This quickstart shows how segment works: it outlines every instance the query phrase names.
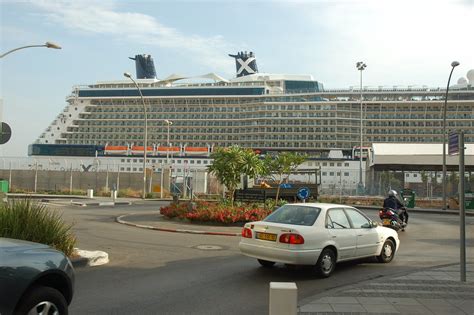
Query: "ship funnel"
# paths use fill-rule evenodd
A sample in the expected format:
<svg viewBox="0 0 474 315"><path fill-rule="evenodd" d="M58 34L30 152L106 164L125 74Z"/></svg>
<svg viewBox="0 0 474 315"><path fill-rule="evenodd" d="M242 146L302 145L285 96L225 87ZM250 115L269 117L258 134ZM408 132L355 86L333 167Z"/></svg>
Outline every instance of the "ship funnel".
<svg viewBox="0 0 474 315"><path fill-rule="evenodd" d="M135 60L136 70L136 78L139 79L152 79L156 78L156 72L153 59L151 55L143 54L141 55L136 55L135 58L129 57L129 59L134 60Z"/></svg>
<svg viewBox="0 0 474 315"><path fill-rule="evenodd" d="M237 77L245 76L248 75L258 73L258 70L255 56L253 52L247 53L247 51L243 52L239 52L235 55L229 54L229 56L235 58L236 64L236 71Z"/></svg>

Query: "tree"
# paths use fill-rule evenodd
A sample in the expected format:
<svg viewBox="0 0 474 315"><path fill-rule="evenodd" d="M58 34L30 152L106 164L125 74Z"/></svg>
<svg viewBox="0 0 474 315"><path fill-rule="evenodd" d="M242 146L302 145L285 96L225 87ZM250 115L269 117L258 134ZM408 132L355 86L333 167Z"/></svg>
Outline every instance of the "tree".
<svg viewBox="0 0 474 315"><path fill-rule="evenodd" d="M263 160L255 153L250 149L242 149L242 152L241 152L243 160L242 170L242 174L251 178L254 178L262 174L265 170Z"/></svg>
<svg viewBox="0 0 474 315"><path fill-rule="evenodd" d="M210 156L213 160L212 164L208 168L209 172L215 175L220 182L225 185L230 195L231 204L233 205L234 197L234 193L241 180L241 176L244 175L252 177L255 177L264 171L263 163L255 153L250 149L244 149L237 146L233 146L226 148L219 148Z"/></svg>
<svg viewBox="0 0 474 315"><path fill-rule="evenodd" d="M278 183L276 196L275 200L278 202L281 184L289 178L290 174L296 170L298 166L302 164L307 158L307 155L300 155L295 153L289 152L283 152L274 157L267 155L264 160L264 175L269 176Z"/></svg>

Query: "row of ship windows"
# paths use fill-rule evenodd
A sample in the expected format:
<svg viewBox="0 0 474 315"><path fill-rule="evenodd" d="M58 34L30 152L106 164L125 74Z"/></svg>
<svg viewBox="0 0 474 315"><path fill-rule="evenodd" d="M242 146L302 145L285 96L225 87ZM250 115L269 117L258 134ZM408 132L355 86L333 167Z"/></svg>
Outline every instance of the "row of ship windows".
<svg viewBox="0 0 474 315"><path fill-rule="evenodd" d="M167 116L167 118L172 119L214 119L212 120L221 119L244 119L253 118L257 119L262 118L287 117L331 117L336 118L336 112L293 112L289 111L287 112L252 113L250 114L241 113L231 114L199 114L193 113ZM79 115L83 118L102 119L143 119L143 114L91 114L83 113ZM154 114L147 114L147 119L165 119L159 114ZM337 115L337 117L346 118L356 118L360 117L359 113L355 113L354 115Z"/></svg>
<svg viewBox="0 0 474 315"><path fill-rule="evenodd" d="M129 167L120 167L120 171L126 171L131 172L129 171L138 172L142 172L143 170L143 168ZM179 168L180 169L173 169L173 171L179 173L183 173L183 169ZM184 171L189 171L185 169Z"/></svg>
<svg viewBox="0 0 474 315"><path fill-rule="evenodd" d="M305 134L289 135L284 133L268 135L263 134L237 135L196 135L185 137L187 136L175 135L170 138L170 142L184 142L192 140L201 140L205 141L216 140L232 140L236 141L259 140L324 140L330 139L351 140L356 141L360 137L354 133L347 133L329 134L325 133L315 134ZM114 133L106 134L102 133L96 134L85 133L87 134L78 133L73 134L67 134L63 135L64 138L73 139L89 139L96 140L105 139L109 140L118 139L128 139L139 140L143 139L143 133L128 134L127 135ZM146 138L152 140L158 140L163 141L168 139L165 135L155 135L151 134ZM373 133L366 133L367 135L371 135ZM426 134L421 132L418 134Z"/></svg>
<svg viewBox="0 0 474 315"><path fill-rule="evenodd" d="M246 119L285 118L331 118L331 120L342 119L340 120L348 119L359 120L361 115L357 112L350 114L330 112L271 112L273 113L231 114L171 114L164 117L159 114L147 114L147 118L151 120L161 120L165 119L173 120L177 119L181 120L198 119L206 120L239 119ZM442 114L430 114L426 113L422 114L415 114L368 114L362 117L365 119L394 119L423 120L428 119L440 121L443 117ZM81 113L79 118L96 119L132 119L143 120L143 114L97 114ZM447 114L447 119L472 119L474 115L473 113L457 113L453 114Z"/></svg>
<svg viewBox="0 0 474 315"><path fill-rule="evenodd" d="M180 112L235 112L250 111L273 110L321 110L344 111L360 111L360 102L348 104L344 103L329 104L320 101L310 104L301 103L285 104L278 102L274 104L269 104L260 100L244 99L233 100L229 99L170 100L152 100L148 99L147 102L150 112L171 112L175 111ZM434 104L419 104L415 103L405 104L362 104L367 111L374 111L393 112L404 111L408 112L415 111L441 111L443 105L441 102ZM127 100L119 101L91 101L91 105L100 105L98 106L88 106L88 111L107 112L114 112L118 111L129 112L133 111L137 112L142 111L142 104L139 102L131 102ZM453 111L472 111L471 105L449 102L447 109L448 112Z"/></svg>
<svg viewBox="0 0 474 315"><path fill-rule="evenodd" d="M297 140L312 139L318 139L323 136L355 136L358 134L360 129L356 128L336 128L325 127L321 128L309 128L306 130L300 129L300 130L289 128L281 128L277 130L251 129L230 131L226 130L202 129L170 132L170 140L201 139L218 139L224 136L230 136L234 139L245 139L251 136L264 139L293 139ZM119 131L113 128L78 128L73 130L75 139L91 138L93 139L112 136L116 139L124 137L132 137L130 136L142 137L143 128L129 128ZM437 135L442 134L442 129L430 128L418 128L414 129L406 128L386 128L382 129L372 128L364 128L363 133L369 135L405 135L416 134ZM149 129L149 139L167 139L166 132L154 132ZM463 126L462 124L456 124L457 128ZM334 135L326 135L326 133L331 133ZM69 133L65 135L69 138ZM466 124L464 127L471 126ZM51 136L54 136L54 132Z"/></svg>
<svg viewBox="0 0 474 315"><path fill-rule="evenodd" d="M265 133L311 133L330 132L353 133L357 132L361 129L354 127L350 128L342 127L300 128L299 127L293 128L289 127L285 128L265 128L243 128L228 130L229 129L203 128L185 128L175 129L169 133L175 138L179 139L179 135L194 134L198 135L201 134L213 133L218 134L242 134ZM72 131L78 133L88 133L92 132L101 133L105 133L109 132L114 133L120 133L124 132L131 133L142 133L144 128L135 128L125 127L121 128L103 127L98 128L80 127L78 128L71 128L67 131ZM167 132L164 130L148 127L149 133L163 134Z"/></svg>
<svg viewBox="0 0 474 315"><path fill-rule="evenodd" d="M321 172L321 175L324 177L328 176L331 177L337 176L341 176L341 172ZM134 167L120 167L120 170L123 171L142 171L143 169L144 168ZM178 168L173 170L176 172L181 173L182 173L184 169ZM343 176L348 177L350 176L350 172L342 172Z"/></svg>
<svg viewBox="0 0 474 315"><path fill-rule="evenodd" d="M265 142L257 141L251 142L237 141L221 140L223 141L215 140L211 144L225 147L229 147L237 144L246 147L259 147L263 148L267 147L275 149L284 148L314 148L318 149L323 148L339 148L344 147L351 148L358 145L358 142L353 141L323 142L324 141L316 142L305 142L301 143L287 142ZM111 145L122 145L131 139L116 140L103 138L105 139L93 140L86 139L84 140L68 140L67 143L72 144L84 144L97 145L107 141ZM188 146L205 146L209 144L209 142L199 142L197 141L193 142L187 141ZM139 140L141 139L135 139L138 140L137 145L143 145ZM183 143L179 143L175 145L185 144Z"/></svg>
<svg viewBox="0 0 474 315"><path fill-rule="evenodd" d="M269 142L260 141L262 139L233 141L226 139L207 140L203 139L198 139L193 141L182 141L175 144L176 145L187 144L190 146L205 146L209 144L213 144L226 147L238 144L247 147L255 147L279 149L280 148L351 148L360 144L358 141L349 139L345 140L341 139L323 139L314 141L300 142L275 142L277 141ZM401 142L411 142L420 143L424 142L433 143L440 142L440 139L435 137L420 137L418 136L408 137L378 136L376 137L368 137L364 139L364 145L367 145L373 142L392 142L396 143ZM89 139L83 139L79 140L73 139L66 141L71 144L91 144L96 145L107 141L111 145L122 145L129 142L132 140L137 140L134 144L141 145L139 137L135 139L126 138L120 139L104 138L95 140ZM474 137L465 136L465 142L474 142Z"/></svg>
<svg viewBox="0 0 474 315"><path fill-rule="evenodd" d="M211 160L189 159L176 159L170 158L169 161L172 164L182 164L187 165L185 164L207 165L211 163ZM327 167L327 166L332 167L350 167L350 163L346 162L317 162L307 161L305 164L310 167L314 166ZM142 158L126 158L119 160L123 163L144 163ZM147 158L147 163L158 164L165 164L167 160L165 159L151 159ZM329 172L330 176L334 176L334 172ZM322 172L322 175L325 176L327 172ZM345 173L344 176L349 176L349 173ZM339 176L339 172L337 172L337 176Z"/></svg>
<svg viewBox="0 0 474 315"><path fill-rule="evenodd" d="M321 172L322 176L325 177L327 176L332 177L337 176L341 176L341 172ZM143 169L144 168L125 167L120 167L120 170L123 171L142 171ZM349 172L343 172L343 176L347 177L351 176ZM183 171L183 169L178 169L180 168L174 170L177 171L175 172L182 173Z"/></svg>
<svg viewBox="0 0 474 315"><path fill-rule="evenodd" d="M202 164L206 165L209 164L209 160L192 160L194 159L189 160L173 159L171 157L170 162L173 164L198 164L196 165ZM128 158L126 159L121 159L121 163L143 163L143 158L139 159ZM161 164L166 163L166 159L148 159L147 157L147 163L157 164Z"/></svg>
<svg viewBox="0 0 474 315"><path fill-rule="evenodd" d="M219 114L217 113L229 113L226 115L233 115L238 114L242 115L246 114L251 115L257 113L263 115L277 111L281 113L298 111L302 113L321 113L335 115L359 115L361 109L344 110L338 109L328 109L322 108L318 110L316 109L307 109L275 108L271 109L259 108L223 108L220 110L199 110L195 109L189 110L180 110L176 108L171 108L167 110L162 110L151 108L146 111L151 114L156 113L176 113L180 115L207 113L211 113L213 117ZM433 114L434 117L438 117L442 116L442 110L439 108L422 108L410 110L390 109L386 108L372 109L365 108L363 112L367 115L381 118L397 116L405 118L413 117L415 115L428 115ZM92 113L125 113L123 114L139 113L143 113L143 108L109 108L109 110L99 110L89 107L84 111ZM447 110L448 117L454 117L458 115L472 115L472 108L455 108Z"/></svg>
<svg viewBox="0 0 474 315"><path fill-rule="evenodd" d="M170 118L173 123L172 131L183 126L186 129L193 126L214 127L227 127L242 128L250 126L266 127L269 126L278 126L278 128L282 126L302 126L327 125L360 126L360 120L320 120L316 121L312 120L283 120L249 121L242 121L228 120L224 121L204 120L174 120ZM74 121L73 125L82 126L143 126L144 122L142 118L135 120L82 120ZM147 119L148 126L165 130L167 128L162 119L156 120Z"/></svg>
<svg viewBox="0 0 474 315"><path fill-rule="evenodd" d="M192 132L210 132L203 128L193 129L190 127L220 127L233 128L227 132L248 132L250 126L256 128L253 130L258 130L270 132L276 132L287 126L309 126L300 128L302 131L306 130L310 131L315 124L319 126L339 126L360 127L360 120L333 120L307 121L303 120L269 121L265 121L259 122L255 121L249 122L227 121L212 121L208 120L204 121L174 121L170 132L189 133L189 130L196 130ZM442 121L391 121L363 121L365 128L372 127L410 127L414 128L425 127L441 127ZM120 127L140 127L144 126L144 122L140 120L133 121L129 120L103 121L76 121L74 124L78 126L84 126L97 127L101 126L113 128ZM451 127L461 126L468 127L474 125L474 119L465 119L467 120L448 121L446 125ZM159 132L166 132L167 128L161 121L148 120L148 127ZM102 132L103 128L101 127L96 129L92 128L89 130L93 131ZM68 131L77 130L77 127L69 127ZM213 132L225 132L227 131L216 131L213 128ZM290 128L298 128L300 127L287 127Z"/></svg>

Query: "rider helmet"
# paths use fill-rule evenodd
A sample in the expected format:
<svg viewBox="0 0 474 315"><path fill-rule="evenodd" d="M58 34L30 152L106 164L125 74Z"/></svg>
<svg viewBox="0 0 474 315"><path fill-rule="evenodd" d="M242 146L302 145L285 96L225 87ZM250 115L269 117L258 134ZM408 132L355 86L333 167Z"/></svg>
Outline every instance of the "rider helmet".
<svg viewBox="0 0 474 315"><path fill-rule="evenodd" d="M388 193L389 196L393 196L396 197L397 196L397 192L394 190L390 190Z"/></svg>

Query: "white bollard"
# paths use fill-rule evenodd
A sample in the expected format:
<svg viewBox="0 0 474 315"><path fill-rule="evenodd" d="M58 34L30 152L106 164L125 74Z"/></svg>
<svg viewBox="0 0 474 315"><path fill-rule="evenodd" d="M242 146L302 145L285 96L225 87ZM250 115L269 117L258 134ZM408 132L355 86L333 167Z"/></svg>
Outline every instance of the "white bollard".
<svg viewBox="0 0 474 315"><path fill-rule="evenodd" d="M296 283L292 282L270 282L269 312L269 315L297 315L297 288Z"/></svg>
<svg viewBox="0 0 474 315"><path fill-rule="evenodd" d="M87 197L89 198L93 198L93 189L87 189Z"/></svg>

